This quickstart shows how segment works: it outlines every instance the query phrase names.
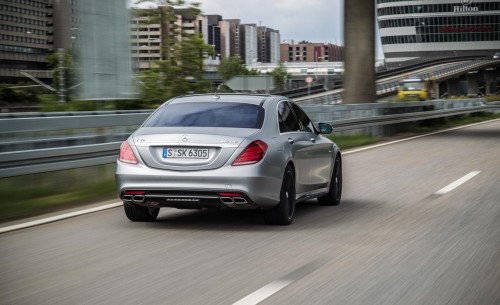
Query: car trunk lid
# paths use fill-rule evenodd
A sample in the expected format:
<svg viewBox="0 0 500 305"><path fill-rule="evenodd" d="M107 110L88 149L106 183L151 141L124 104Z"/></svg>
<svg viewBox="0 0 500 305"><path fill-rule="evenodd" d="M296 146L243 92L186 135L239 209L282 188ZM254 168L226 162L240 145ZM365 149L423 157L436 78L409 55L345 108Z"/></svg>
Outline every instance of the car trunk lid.
<svg viewBox="0 0 500 305"><path fill-rule="evenodd" d="M193 170L206 170L219 168L225 164L244 140L246 138L257 131L256 129L240 128L232 128L172 127L143 127L133 135L133 140L141 158L147 166L154 168L160 169L184 171Z"/></svg>

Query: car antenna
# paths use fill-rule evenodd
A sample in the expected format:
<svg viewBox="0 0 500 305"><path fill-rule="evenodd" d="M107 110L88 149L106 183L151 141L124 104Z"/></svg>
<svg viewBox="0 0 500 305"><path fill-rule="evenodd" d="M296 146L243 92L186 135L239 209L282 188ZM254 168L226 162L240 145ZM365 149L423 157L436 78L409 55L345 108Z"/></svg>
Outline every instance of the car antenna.
<svg viewBox="0 0 500 305"><path fill-rule="evenodd" d="M214 95L213 99L220 99L220 95L219 97L217 90L218 92L218 89L220 88L216 87L215 86Z"/></svg>

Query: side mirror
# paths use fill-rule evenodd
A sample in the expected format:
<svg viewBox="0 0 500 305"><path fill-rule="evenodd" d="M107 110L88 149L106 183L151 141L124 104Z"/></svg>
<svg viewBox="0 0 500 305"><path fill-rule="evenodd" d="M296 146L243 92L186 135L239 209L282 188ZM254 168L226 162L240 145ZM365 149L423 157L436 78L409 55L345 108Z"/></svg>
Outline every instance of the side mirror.
<svg viewBox="0 0 500 305"><path fill-rule="evenodd" d="M321 134L328 134L332 133L333 129L333 128L330 124L326 123L319 123L318 126L319 126L319 130Z"/></svg>

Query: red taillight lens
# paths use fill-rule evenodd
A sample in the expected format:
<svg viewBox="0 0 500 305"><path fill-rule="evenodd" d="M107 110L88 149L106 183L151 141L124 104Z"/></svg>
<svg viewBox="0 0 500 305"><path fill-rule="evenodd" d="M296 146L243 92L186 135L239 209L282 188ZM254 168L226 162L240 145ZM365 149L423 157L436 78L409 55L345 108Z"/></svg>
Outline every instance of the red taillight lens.
<svg viewBox="0 0 500 305"><path fill-rule="evenodd" d="M123 193L126 195L144 195L145 193L145 191L139 190L128 190Z"/></svg>
<svg viewBox="0 0 500 305"><path fill-rule="evenodd" d="M128 143L128 141L124 141L121 145L120 148L119 161L132 164L138 164L137 158L135 156L133 151Z"/></svg>
<svg viewBox="0 0 500 305"><path fill-rule="evenodd" d="M254 164L262 160L267 150L268 145L264 142L260 140L256 140L249 144L240 154L235 160L232 164L234 166Z"/></svg>
<svg viewBox="0 0 500 305"><path fill-rule="evenodd" d="M224 197L242 197L242 194L238 193L220 192L222 193L218 193L219 196Z"/></svg>

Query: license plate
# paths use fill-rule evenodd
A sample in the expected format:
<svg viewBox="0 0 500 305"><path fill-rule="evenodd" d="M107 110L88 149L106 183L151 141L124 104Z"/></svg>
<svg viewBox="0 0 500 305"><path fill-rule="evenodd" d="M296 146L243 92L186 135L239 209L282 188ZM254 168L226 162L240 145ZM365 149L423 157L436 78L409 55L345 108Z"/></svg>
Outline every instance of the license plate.
<svg viewBox="0 0 500 305"><path fill-rule="evenodd" d="M209 157L209 149L207 148L163 148L163 158L174 158L197 159L208 159Z"/></svg>

